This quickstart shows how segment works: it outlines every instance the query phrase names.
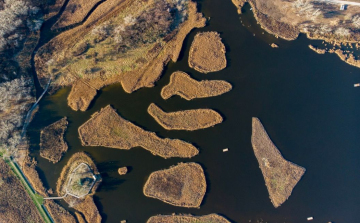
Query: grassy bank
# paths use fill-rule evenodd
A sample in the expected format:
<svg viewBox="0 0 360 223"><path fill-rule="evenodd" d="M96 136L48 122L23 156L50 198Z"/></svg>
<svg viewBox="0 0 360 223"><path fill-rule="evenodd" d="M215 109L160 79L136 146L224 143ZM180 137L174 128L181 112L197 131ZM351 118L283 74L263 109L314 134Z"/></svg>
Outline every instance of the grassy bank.
<svg viewBox="0 0 360 223"><path fill-rule="evenodd" d="M32 200L36 207L40 215L45 223L51 223L53 222L45 210L42 205L43 203L43 197L35 193L34 192L30 185L25 178L21 172L21 171L17 165L13 162L10 160L5 158L4 160L11 169L18 179L20 180L26 191Z"/></svg>

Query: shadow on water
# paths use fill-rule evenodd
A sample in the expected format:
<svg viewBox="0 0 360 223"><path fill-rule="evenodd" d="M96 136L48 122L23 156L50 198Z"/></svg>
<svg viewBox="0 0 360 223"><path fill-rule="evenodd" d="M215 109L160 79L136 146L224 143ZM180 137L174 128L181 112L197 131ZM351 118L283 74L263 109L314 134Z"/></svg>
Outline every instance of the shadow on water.
<svg viewBox="0 0 360 223"><path fill-rule="evenodd" d="M29 128L31 150L38 161L38 167L42 170L41 177L49 187L55 188L57 179L62 168L74 153L81 151L88 152L97 164L104 180L94 198L105 223L111 223L126 219L130 222L145 222L151 216L159 214L188 213L199 215L218 213L227 217L234 222L255 222L261 219L265 222L282 222L303 223L308 216L314 216L314 222L357 222L360 209L358 203L360 196L357 192L360 184L360 156L358 148L358 134L360 130L360 104L356 102L360 96L360 91L352 86L359 81L359 69L348 65L338 59L336 55L318 55L307 48L309 44L319 45L322 41L310 41L303 34L295 41L284 41L265 33L256 22L247 4L242 15L238 15L231 1L208 0L199 2L206 17L211 17L208 27L193 30L186 39L178 62L169 64L154 88L143 88L129 95L117 84L103 88L86 112L73 112L67 105L67 98L70 88L63 89L54 95L45 97L40 103L40 108ZM200 149L200 154L190 159L163 159L139 147L125 150L98 147L83 147L79 139L77 129L95 113L108 104L112 105L122 117L149 131L154 132L161 137L176 138L192 143ZM306 168L307 172L295 188L289 199L281 206L275 209L272 205L260 170L251 145L251 117L259 117L272 140L286 159ZM158 200L146 197L142 193L144 184L151 173L158 170L165 169L180 162L197 162L203 166L207 178L208 190L200 209L186 209L169 205ZM191 42L197 32L215 30L219 32L227 48L228 67L220 72L206 74L202 74L189 68L187 59ZM172 111L199 108L211 108L219 112L225 118L223 122L215 127L196 131L169 131L162 128L147 112L147 107L153 102L166 111ZM169 83L171 73L178 70L186 72L198 80L213 79L226 80L233 85L232 91L217 97L187 101L176 96L164 101L160 95L161 88ZM38 151L40 129L67 115L70 124L65 137L70 148L59 163L53 164L40 157ZM132 167L128 174L119 177L116 169L123 166ZM268 45L274 42L281 47L274 50ZM222 148L229 148L229 152L223 153Z"/></svg>

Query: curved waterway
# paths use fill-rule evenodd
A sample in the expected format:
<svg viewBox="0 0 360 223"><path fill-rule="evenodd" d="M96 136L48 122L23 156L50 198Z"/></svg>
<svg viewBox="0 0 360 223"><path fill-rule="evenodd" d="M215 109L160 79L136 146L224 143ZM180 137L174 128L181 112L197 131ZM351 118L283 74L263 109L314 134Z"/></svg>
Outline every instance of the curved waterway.
<svg viewBox="0 0 360 223"><path fill-rule="evenodd" d="M75 112L68 108L66 98L71 89L65 88L50 96L45 96L39 104L40 108L28 129L32 153L38 161L39 172L46 186L54 188L62 168L73 154L80 151L86 151L93 157L103 177L103 182L94 197L103 218L103 222L114 223L124 219L131 223L145 222L151 215L178 213L187 213L201 215L218 212L234 222L306 222L306 217L313 216L315 222L358 222L360 194L358 190L360 183L360 152L359 147L360 115L360 89L354 88L352 84L360 82L360 69L348 65L332 54L319 55L308 49L308 44L319 45L321 41L311 41L302 36L297 40L289 42L275 38L265 33L256 23L248 5L245 9L245 13L239 16L231 1L200 0L200 8L206 17L212 17L207 27L193 31L185 41L184 48L179 62L169 64L161 79L154 88L141 89L131 94L125 93L120 85L114 85L101 89L87 112ZM110 103L122 116L147 130L154 131L161 137L178 138L192 143L200 149L200 154L192 159L165 159L155 156L142 148L134 148L129 151L99 147L83 147L80 142L77 130L92 114ZM306 173L294 190L288 201L276 209L272 205L260 170L251 145L251 120L253 116L259 117L272 139L286 159L306 168ZM200 209L193 209L174 207L155 199L145 197L142 191L143 185L151 172L166 168L179 162L199 162L205 170L208 187L206 195ZM147 114L147 108L153 101L166 111L201 108L213 108L224 116L224 122L211 128L190 132L165 130ZM233 91L218 97L189 101L176 97L164 101L160 96L161 88L169 82L170 73L178 70L185 71L198 80L209 79L220 79L229 81L233 86ZM189 68L187 62L189 47L197 31L219 31L227 48L228 67L223 71L207 74L201 74ZM69 125L66 137L69 147L68 151L60 162L54 165L39 156L39 146L40 129L58 120L64 116L68 117ZM117 167L130 166L130 172L124 176L117 175ZM281 47L275 50L269 46L273 41ZM223 153L222 148L229 148L229 152Z"/></svg>

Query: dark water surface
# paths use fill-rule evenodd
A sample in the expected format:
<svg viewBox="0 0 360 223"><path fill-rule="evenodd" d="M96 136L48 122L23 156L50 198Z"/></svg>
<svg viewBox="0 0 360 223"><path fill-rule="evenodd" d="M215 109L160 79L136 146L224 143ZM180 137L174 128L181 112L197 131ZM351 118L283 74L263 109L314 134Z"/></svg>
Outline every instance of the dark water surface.
<svg viewBox="0 0 360 223"><path fill-rule="evenodd" d="M161 79L154 88L141 89L131 94L125 93L120 85L113 85L102 89L86 112L74 112L67 105L66 98L70 89L63 89L54 95L45 97L41 102L39 111L28 129L31 140L33 154L37 159L40 174L46 186L54 188L62 168L73 154L80 151L86 151L93 157L101 172L103 181L95 196L95 200L101 212L103 222L112 223L125 219L130 223L146 222L149 217L157 214L188 213L199 215L218 213L223 215L233 222L257 222L306 222L306 217L314 216L314 223L319 222L351 223L360 221L355 214L360 213L360 154L359 149L360 115L360 90L353 87L354 83L360 82L359 70L339 60L335 54L317 55L306 46L310 43L316 45L321 41L311 41L302 36L297 40L288 42L263 33L247 6L243 15L239 16L230 0L203 0L199 2L201 11L211 19L207 27L193 31L185 41L183 52L179 62L169 64ZM78 127L90 118L92 114L109 104L116 108L120 115L147 130L156 132L161 137L179 138L192 143L200 149L200 154L192 159L165 159L155 156L141 148L134 148L129 151L98 147L82 147L77 132ZM288 201L276 210L272 205L260 170L251 146L251 120L253 116L260 118L271 138L285 158L307 169L305 175L295 188ZM170 167L178 162L199 162L205 170L208 187L206 195L200 209L193 209L174 207L155 199L144 197L142 190L144 183L151 172ZM211 108L220 112L224 118L224 122L212 128L190 132L164 130L147 113L147 107L153 101L166 111L201 108ZM187 64L188 50L196 32L210 30L219 31L227 48L228 67L223 71L207 74L201 74L189 68ZM218 97L188 101L176 96L165 101L160 96L161 88L169 82L170 74L177 70L185 71L198 80L207 79L220 79L229 81L233 86L233 91ZM69 150L61 161L54 165L39 156L39 130L64 116L68 116L69 126L66 134ZM117 175L117 167L130 166L131 172L124 176ZM273 42L277 43L281 48L273 49L268 45ZM229 148L229 152L223 153L222 148Z"/></svg>

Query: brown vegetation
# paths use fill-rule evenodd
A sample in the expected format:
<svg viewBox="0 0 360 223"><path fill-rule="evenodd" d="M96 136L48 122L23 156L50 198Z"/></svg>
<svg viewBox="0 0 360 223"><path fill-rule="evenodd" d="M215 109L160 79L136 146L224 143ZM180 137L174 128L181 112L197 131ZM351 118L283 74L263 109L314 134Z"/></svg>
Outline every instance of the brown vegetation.
<svg viewBox="0 0 360 223"><path fill-rule="evenodd" d="M47 209L55 223L77 223L73 215L72 215L65 209L58 204L53 200L44 200L44 204Z"/></svg>
<svg viewBox="0 0 360 223"><path fill-rule="evenodd" d="M86 85L83 81L79 80L74 83L67 99L68 100L68 104L72 109L76 111L80 110L82 111L86 111L90 104L90 103L97 93L97 90L88 85Z"/></svg>
<svg viewBox="0 0 360 223"><path fill-rule="evenodd" d="M338 49L334 51L328 51L331 53L335 53L340 59L344 61L350 65L360 68L360 60L355 58L354 54L348 53L350 54L345 53L343 50L339 49Z"/></svg>
<svg viewBox="0 0 360 223"><path fill-rule="evenodd" d="M12 171L2 158L0 158L0 219L5 221L8 223L31 222L43 222L42 218L41 218L35 205L18 178L12 173Z"/></svg>
<svg viewBox="0 0 360 223"><path fill-rule="evenodd" d="M328 4L324 2L320 2L303 0L294 0L290 1L286 0L275 0L271 1L265 0L231 0L237 8L239 13L245 2L249 2L253 10L256 20L260 23L261 27L269 33L287 40L293 40L297 38L300 32L307 34L308 38L315 39L322 39L330 42L336 40L342 42L357 42L360 38L360 33L358 28L360 27L359 6L349 6L345 11L340 11L338 5L334 4Z"/></svg>
<svg viewBox="0 0 360 223"><path fill-rule="evenodd" d="M222 122L223 119L221 115L215 111L211 109L197 109L172 112L167 113L160 109L156 104L152 103L149 106L147 111L162 127L168 130L186 130L190 131L207 128L211 127Z"/></svg>
<svg viewBox="0 0 360 223"><path fill-rule="evenodd" d="M189 158L198 154L198 150L191 144L177 139L159 138L155 133L144 130L119 116L113 108L109 105L92 115L91 119L86 122L78 129L82 145L87 146L100 146L123 149L129 150L131 148L139 146L150 151L153 155L158 155L164 158L177 157Z"/></svg>
<svg viewBox="0 0 360 223"><path fill-rule="evenodd" d="M284 159L279 151L273 143L269 137L259 119L253 117L252 122L252 135L251 140L255 155L259 163L265 182L267 188L270 196L271 202L273 203L274 207L278 207L288 199L291 194L293 189L301 178L305 172L305 168L299 166L291 162Z"/></svg>
<svg viewBox="0 0 360 223"><path fill-rule="evenodd" d="M100 182L99 180L92 189L90 194L81 199L73 197L69 195L63 199L68 203L68 204L76 210L82 213L88 223L101 223L101 217L97 208L93 200L92 196L95 192ZM72 155L67 164L63 168L61 174L57 182L56 189L58 196L62 196L66 193L65 188L67 184L70 173L81 163L86 163L92 170L95 175L100 175L95 164L91 158L87 154L83 152L79 152Z"/></svg>
<svg viewBox="0 0 360 223"><path fill-rule="evenodd" d="M41 129L40 142L40 155L44 158L55 163L57 163L61 158L63 154L67 151L68 147L64 139L64 134L67 128L68 122L66 117L65 117L60 120L46 127L42 130Z"/></svg>
<svg viewBox="0 0 360 223"><path fill-rule="evenodd" d="M227 63L225 55L226 51L225 47L221 40L219 33L215 32L202 32L197 34L196 34L190 48L190 51L188 61L190 67L202 73L206 73L219 71L225 68Z"/></svg>
<svg viewBox="0 0 360 223"><path fill-rule="evenodd" d="M321 49L317 48L312 45L309 45L309 48L315 52L319 54L325 54L326 52L326 50L325 49Z"/></svg>
<svg viewBox="0 0 360 223"><path fill-rule="evenodd" d="M54 26L52 27L55 29L61 28L74 24L81 22L85 17L87 14L95 5L96 4L102 0L70 0L67 5L61 16Z"/></svg>
<svg viewBox="0 0 360 223"><path fill-rule="evenodd" d="M179 163L179 164L168 169L156 171L151 174L150 175L144 186L143 191L146 196L158 199L166 203L176 206L192 208L199 208L205 194L206 190L206 181L203 169L199 164L193 163Z"/></svg>
<svg viewBox="0 0 360 223"><path fill-rule="evenodd" d="M231 84L225 81L219 80L209 80L197 81L193 79L187 74L185 72L177 71L171 75L170 79L170 83L164 87L161 91L161 95L163 99L168 99L174 95L178 95L187 100L191 100L197 98L201 98L212 97L220 95L225 93L231 90L232 88Z"/></svg>
<svg viewBox="0 0 360 223"><path fill-rule="evenodd" d="M128 171L127 167L120 167L122 168L118 168L118 171L119 175L125 175Z"/></svg>
<svg viewBox="0 0 360 223"><path fill-rule="evenodd" d="M77 219L78 223L86 223L85 219L84 218L79 212L75 212L75 215Z"/></svg>
<svg viewBox="0 0 360 223"><path fill-rule="evenodd" d="M193 222L200 223L230 223L230 221L229 221L223 217L216 214L211 214L202 216L182 215L178 215L172 214L174 215L161 215L150 217L147 222L148 223L195 223Z"/></svg>
<svg viewBox="0 0 360 223"><path fill-rule="evenodd" d="M62 33L40 48L35 57L35 62L37 73L42 84L49 76L53 76L52 88L56 91L59 87L73 85L72 94L68 101L71 108L84 110L97 92L90 90L87 96L87 90L80 89L82 84L75 85L81 79L94 89L99 89L112 83L121 82L125 91L130 93L142 87L152 87L159 78L165 65L171 60L177 61L184 39L193 28L205 26L205 20L200 13L197 13L196 2L190 2L178 1L175 6L173 1L163 0L150 1L134 0L125 1L107 0L96 8L96 9L82 25ZM170 27L167 21L169 12L165 6L170 5L179 15L180 20L173 18ZM72 54L86 42L88 48L79 55ZM152 12L160 16L150 16ZM131 38L127 38L128 33L132 33ZM139 41L133 44L133 40ZM149 27L144 29L140 27Z"/></svg>

